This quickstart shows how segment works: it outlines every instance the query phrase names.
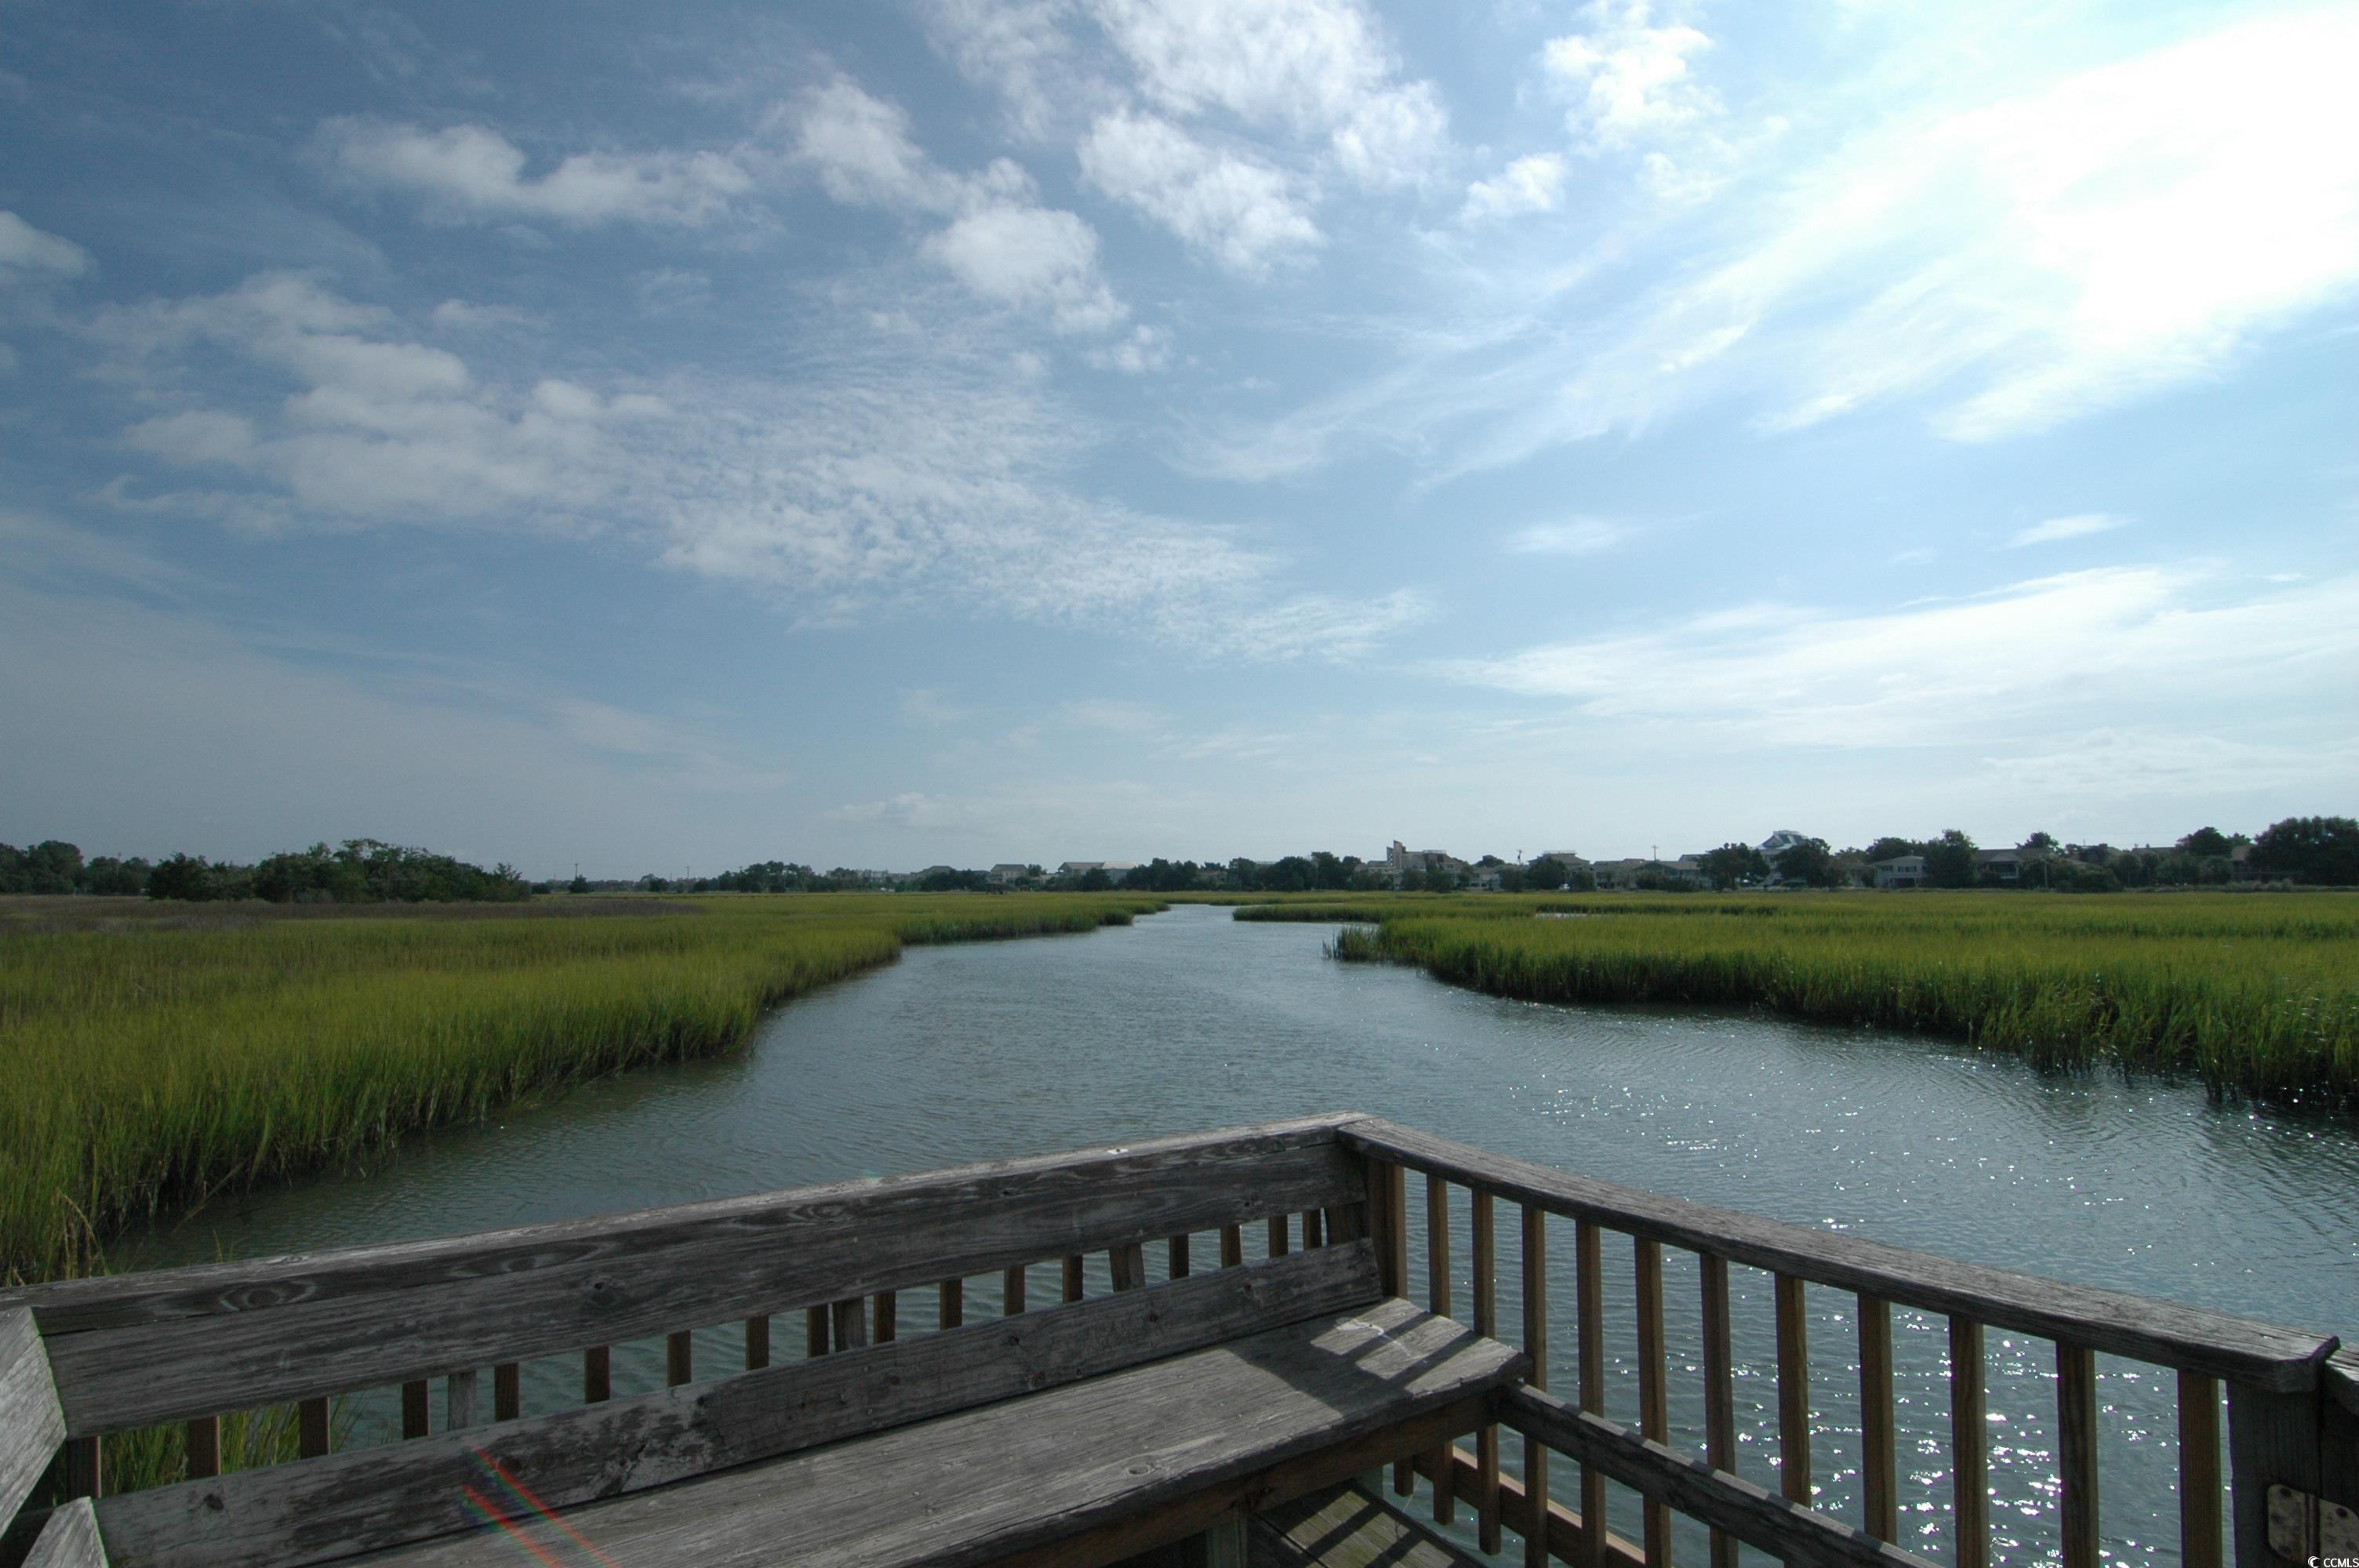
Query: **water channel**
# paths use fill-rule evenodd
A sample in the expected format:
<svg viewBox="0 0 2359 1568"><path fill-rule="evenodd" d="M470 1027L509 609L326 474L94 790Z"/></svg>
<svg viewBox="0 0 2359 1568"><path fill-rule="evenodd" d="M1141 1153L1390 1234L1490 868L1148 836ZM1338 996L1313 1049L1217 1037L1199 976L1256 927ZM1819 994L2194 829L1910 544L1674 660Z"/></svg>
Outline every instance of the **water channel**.
<svg viewBox="0 0 2359 1568"><path fill-rule="evenodd" d="M1350 1108L1610 1181L1972 1260L2321 1330L2359 1334L2359 1130L2212 1103L2193 1086L2101 1075L2053 1076L1950 1043L1697 1011L1603 1010L1506 1001L1445 987L1410 970L1324 960L1331 926L1233 923L1227 910L1189 906L1090 935L912 949L897 964L783 1008L738 1056L592 1083L491 1124L427 1136L373 1168L245 1195L117 1249L115 1267L151 1267L465 1231ZM2160 1564L2178 1561L2173 1382L2168 1371L2101 1357L2103 1529L2109 1556ZM2052 1558L2055 1427L2049 1345L1992 1331L1989 1344L1994 1556L2010 1564ZM1903 1546L1948 1558L1944 1322L1897 1312ZM1812 1292L1819 1507L1857 1519L1857 1400L1848 1297ZM1774 1366L1768 1280L1741 1267L1734 1276L1741 1472L1775 1488ZM1693 1261L1673 1251L1668 1274L1674 1443L1701 1452L1701 1357ZM1571 1225L1553 1247L1555 1388L1572 1388ZM1608 1246L1608 1346L1635 1346L1628 1249ZM578 1399L579 1364L553 1359L527 1368L527 1410ZM616 1349L617 1392L661 1384L660 1342ZM722 1329L698 1337L699 1371L730 1369L738 1341ZM1636 1421L1636 1372L1623 1361L1609 1380L1608 1413ZM1502 1268L1502 1323L1516 1323L1512 1268ZM1636 1536L1636 1500L1620 1496L1611 1523ZM910 1328L930 1326L917 1292L900 1308ZM1054 1299L1053 1269L1031 1286L1034 1300ZM357 1401L361 1427L382 1420L381 1407ZM970 1313L995 1306L973 1281Z"/></svg>

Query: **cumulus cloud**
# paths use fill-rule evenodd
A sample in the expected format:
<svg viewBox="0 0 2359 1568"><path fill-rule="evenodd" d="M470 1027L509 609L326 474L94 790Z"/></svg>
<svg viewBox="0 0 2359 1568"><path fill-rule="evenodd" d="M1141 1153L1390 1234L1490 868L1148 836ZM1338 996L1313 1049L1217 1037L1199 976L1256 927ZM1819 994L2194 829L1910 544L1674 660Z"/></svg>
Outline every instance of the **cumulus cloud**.
<svg viewBox="0 0 2359 1568"><path fill-rule="evenodd" d="M1322 139L1334 169L1358 183L1378 187L1412 181L1420 177L1446 142L1447 116L1430 82L1401 80L1397 62L1367 9L1348 0L1094 0L1094 16L1134 68L1148 102L1168 113L1190 116L1218 107L1258 127L1278 126Z"/></svg>
<svg viewBox="0 0 2359 1568"><path fill-rule="evenodd" d="M451 218L545 220L582 226L615 222L695 225L712 221L751 190L753 178L733 157L718 152L576 153L535 177L527 177L527 154L490 127L467 124L437 130L359 117L339 117L323 124L319 145L332 168L357 184L420 197L435 215Z"/></svg>
<svg viewBox="0 0 2359 1568"><path fill-rule="evenodd" d="M1161 371L1170 363L1172 351L1171 334L1167 330L1140 324L1119 341L1088 352L1086 359L1095 367L1134 375Z"/></svg>
<svg viewBox="0 0 2359 1568"><path fill-rule="evenodd" d="M28 278L64 278L81 276L91 265L89 254L74 243L36 228L12 211L0 209L0 284Z"/></svg>
<svg viewBox="0 0 2359 1568"><path fill-rule="evenodd" d="M1568 127L1597 146L1622 148L1656 137L1716 111L1716 99L1690 73L1690 59L1710 48L1711 38L1694 27L1676 21L1657 26L1650 0L1593 0L1583 10L1584 29L1549 40L1540 56L1546 72L1575 96L1567 117Z"/></svg>
<svg viewBox="0 0 2359 1568"><path fill-rule="evenodd" d="M1554 211L1559 204L1568 169L1563 156L1547 152L1516 158L1493 178L1470 184L1461 219L1470 222Z"/></svg>
<svg viewBox="0 0 2359 1568"><path fill-rule="evenodd" d="M920 253L947 270L979 297L1014 308L1040 309L1062 333L1102 333L1120 326L1130 313L1098 271L1096 232L1076 213L1041 205L1031 176L1012 161L999 158L977 173L962 177L940 168L919 147L900 107L874 97L848 79L840 78L805 95L797 109L794 157L817 173L824 189L838 201L951 219L948 225L923 239Z"/></svg>
<svg viewBox="0 0 2359 1568"><path fill-rule="evenodd" d="M1001 204L984 207L965 214L925 242L924 250L983 297L1012 305L1046 307L1060 331L1100 332L1119 324L1128 312L1098 275L1096 233L1072 212L1040 208Z"/></svg>
<svg viewBox="0 0 2359 1568"><path fill-rule="evenodd" d="M480 383L455 353L403 339L391 313L347 300L305 275L265 274L225 294L102 311L91 330L115 376L138 378L153 396L179 401L185 371L202 356L229 354L277 377L288 392L266 415L197 403L137 422L122 433L125 445L172 466L212 471L214 480L247 484L211 495L208 511L254 521L372 522L560 516L612 495L620 481L615 432L665 413L661 403L642 394L608 397L560 378L544 379L526 389Z"/></svg>
<svg viewBox="0 0 2359 1568"><path fill-rule="evenodd" d="M2018 530L2006 540L2006 547L2017 548L2083 536L2116 529L2124 525L2127 519L2106 514L2081 514L2049 519Z"/></svg>
<svg viewBox="0 0 2359 1568"><path fill-rule="evenodd" d="M1158 222L1186 243L1234 272L1252 278L1320 243L1322 238L1288 174L1235 152L1210 146L1166 119L1125 111L1100 117L1078 149L1082 171L1091 185Z"/></svg>

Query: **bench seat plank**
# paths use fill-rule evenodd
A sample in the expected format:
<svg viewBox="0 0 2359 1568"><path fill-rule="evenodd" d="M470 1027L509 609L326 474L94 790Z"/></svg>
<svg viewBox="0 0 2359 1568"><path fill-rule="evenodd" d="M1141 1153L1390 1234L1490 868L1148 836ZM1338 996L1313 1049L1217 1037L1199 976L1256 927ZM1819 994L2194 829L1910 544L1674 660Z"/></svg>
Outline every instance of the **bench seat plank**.
<svg viewBox="0 0 2359 1568"><path fill-rule="evenodd" d="M975 1564L1057 1541L1466 1401L1516 1380L1526 1368L1521 1353L1396 1298L1344 1313L923 1423L565 1512L565 1526L618 1568L747 1568L789 1562L815 1568ZM503 1530L487 1530L355 1559L383 1568L506 1568L525 1555ZM516 1525L552 1555L582 1551L546 1522L525 1513Z"/></svg>

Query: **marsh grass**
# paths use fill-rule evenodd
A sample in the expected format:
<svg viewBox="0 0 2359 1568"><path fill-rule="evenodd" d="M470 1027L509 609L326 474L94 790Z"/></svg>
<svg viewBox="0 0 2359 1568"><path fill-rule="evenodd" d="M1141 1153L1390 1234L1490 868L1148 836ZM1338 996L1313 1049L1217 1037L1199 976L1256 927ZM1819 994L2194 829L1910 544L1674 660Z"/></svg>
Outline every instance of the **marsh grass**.
<svg viewBox="0 0 2359 1568"><path fill-rule="evenodd" d="M1711 899L1681 895L1485 896L1390 902L1379 896L1239 910L1238 918L1353 922L1327 947L1339 959L1411 963L1451 983L1531 1000L1755 1007L1813 1021L1941 1033L2020 1054L2045 1068L2083 1070L2103 1065L2197 1076L2213 1094L2359 1110L2359 898L2340 894L2134 896L2104 900L2010 892L1953 895L1788 894ZM1538 914L1594 915L1586 919L1533 919Z"/></svg>
<svg viewBox="0 0 2359 1568"><path fill-rule="evenodd" d="M627 1068L722 1053L745 1040L767 1008L894 957L904 945L1086 930L1161 906L1137 895L718 895L682 902L636 900L636 909L599 918L479 915L130 921L118 927L47 930L0 923L0 1061L9 1090L0 1100L0 1277L36 1281L91 1268L90 1241L210 1195L364 1156L419 1129L480 1119L537 1091Z"/></svg>

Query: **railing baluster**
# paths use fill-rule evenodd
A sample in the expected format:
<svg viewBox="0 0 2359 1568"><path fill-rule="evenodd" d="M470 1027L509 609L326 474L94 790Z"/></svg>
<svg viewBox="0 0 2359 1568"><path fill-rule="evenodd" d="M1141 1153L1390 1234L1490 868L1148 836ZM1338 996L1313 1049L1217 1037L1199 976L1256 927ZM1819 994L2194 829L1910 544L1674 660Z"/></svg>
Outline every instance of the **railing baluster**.
<svg viewBox="0 0 2359 1568"><path fill-rule="evenodd" d="M1897 1444L1896 1437L1890 1306L1887 1301L1864 1292L1857 1297L1862 1420L1862 1463L1864 1529L1877 1538L1890 1542L1897 1534Z"/></svg>
<svg viewBox="0 0 2359 1568"><path fill-rule="evenodd" d="M666 1343L666 1381L668 1387L677 1387L692 1380L692 1336L690 1331L683 1330L668 1334Z"/></svg>
<svg viewBox="0 0 2359 1568"><path fill-rule="evenodd" d="M2219 1385L2215 1379L2182 1369L2178 1375L2180 1531L2182 1568L2222 1568L2222 1483L2220 1456Z"/></svg>
<svg viewBox="0 0 2359 1568"><path fill-rule="evenodd" d="M428 1436L430 1431L429 1384L429 1379L414 1379L404 1383L402 1390L402 1434L405 1440Z"/></svg>
<svg viewBox="0 0 2359 1568"><path fill-rule="evenodd" d="M1314 1208L1302 1212L1300 1218L1303 1249L1308 1249L1323 1246L1322 1225L1322 1210Z"/></svg>
<svg viewBox="0 0 2359 1568"><path fill-rule="evenodd" d="M1134 1241L1118 1245L1109 1250L1109 1268L1113 1290L1125 1292L1143 1288L1146 1282L1143 1243Z"/></svg>
<svg viewBox="0 0 2359 1568"><path fill-rule="evenodd" d="M64 1445L66 1498L70 1500L83 1498L96 1498L102 1494L104 1478L104 1459L101 1437L93 1435L69 1440Z"/></svg>
<svg viewBox="0 0 2359 1568"><path fill-rule="evenodd" d="M186 1473L189 1479L204 1479L217 1476L220 1473L220 1417L207 1416L187 1422L185 1431Z"/></svg>
<svg viewBox="0 0 2359 1568"><path fill-rule="evenodd" d="M854 1297L832 1303L832 1342L838 1351L864 1348L867 1345L866 1298Z"/></svg>
<svg viewBox="0 0 2359 1568"><path fill-rule="evenodd" d="M1003 1274L1003 1315L1016 1315L1026 1311L1027 1283L1027 1270L1020 1265L1006 1270Z"/></svg>
<svg viewBox="0 0 2359 1568"><path fill-rule="evenodd" d="M939 1327L948 1329L962 1326L963 1323L963 1279L943 1281L940 1286Z"/></svg>
<svg viewBox="0 0 2359 1568"><path fill-rule="evenodd" d="M2098 1486L2095 1425L2094 1351L2087 1347L2059 1342L2057 1348L2057 1371L2061 1501L2062 1561L2065 1568L2098 1568Z"/></svg>
<svg viewBox="0 0 2359 1568"><path fill-rule="evenodd" d="M1603 1346L1603 1235L1599 1225L1582 1219L1576 1227L1576 1292L1580 1409L1592 1413L1603 1415L1605 1361ZM1582 1465L1580 1472L1582 1530L1582 1554L1584 1568L1601 1568L1606 1559L1607 1514L1604 1474L1593 1466Z"/></svg>
<svg viewBox="0 0 2359 1568"><path fill-rule="evenodd" d="M298 1408L299 1457L309 1458L323 1456L330 1451L332 1439L331 1427L331 1402L326 1397L315 1397L300 1401Z"/></svg>
<svg viewBox="0 0 2359 1568"><path fill-rule="evenodd" d="M607 1346L587 1347L583 1352L583 1403L605 1402L611 1396L611 1352Z"/></svg>
<svg viewBox="0 0 2359 1568"><path fill-rule="evenodd" d="M1950 1337L1954 1555L1955 1568L1989 1568L1989 1540L1985 1380L1983 1325L1978 1321L1960 1314L1950 1317Z"/></svg>
<svg viewBox="0 0 2359 1568"><path fill-rule="evenodd" d="M1266 1222L1267 1242L1267 1255L1272 1258L1286 1256L1289 1250L1289 1224L1288 1216L1280 1214L1269 1217Z"/></svg>
<svg viewBox="0 0 2359 1568"><path fill-rule="evenodd" d="M1641 1435L1657 1442L1668 1442L1668 1425L1662 1252L1659 1241L1638 1236L1633 1242L1636 1302ZM1643 1505L1643 1538L1647 1568L1671 1568L1671 1521L1669 1503L1650 1497Z"/></svg>
<svg viewBox="0 0 2359 1568"><path fill-rule="evenodd" d="M1185 1235L1170 1237L1168 1245L1168 1277L1174 1280L1187 1278L1190 1273L1190 1238Z"/></svg>
<svg viewBox="0 0 2359 1568"><path fill-rule="evenodd" d="M448 1374L445 1379L445 1410L446 1430L457 1430L474 1424L478 1375L473 1368Z"/></svg>
<svg viewBox="0 0 2359 1568"><path fill-rule="evenodd" d="M1220 1231L1222 1268L1240 1267L1243 1262L1242 1227L1237 1223L1223 1225Z"/></svg>
<svg viewBox="0 0 2359 1568"><path fill-rule="evenodd" d="M1737 1466L1734 1402L1733 1345L1728 1264L1725 1259L1708 1252L1699 1254L1707 1462L1716 1470L1734 1475ZM1739 1568L1739 1542L1734 1536L1715 1528L1710 1535L1712 1568Z"/></svg>
<svg viewBox="0 0 2359 1568"><path fill-rule="evenodd" d="M1450 1262L1449 1187L1445 1177L1429 1173L1426 1183L1428 1274L1430 1310L1438 1317L1450 1317L1452 1309ZM1453 1444L1446 1442L1432 1453L1433 1516L1437 1523L1450 1524L1455 1518Z"/></svg>
<svg viewBox="0 0 2359 1568"><path fill-rule="evenodd" d="M814 1358L830 1354L829 1312L826 1306L812 1306L806 1310L806 1358Z"/></svg>
<svg viewBox="0 0 2359 1568"><path fill-rule="evenodd" d="M512 1361L495 1364L494 1369L494 1421L502 1422L518 1419L521 1415L521 1394L520 1364Z"/></svg>
<svg viewBox="0 0 2359 1568"><path fill-rule="evenodd" d="M1494 1197L1488 1191L1478 1188L1471 1190L1470 1254L1471 1258L1473 1329L1477 1336L1497 1338ZM1501 1549L1501 1503L1499 1479L1499 1428L1495 1422L1480 1427L1476 1435L1478 1537L1482 1551L1496 1554Z"/></svg>
<svg viewBox="0 0 2359 1568"><path fill-rule="evenodd" d="M888 1290L876 1292L873 1299L874 1319L874 1341L878 1344L891 1343L897 1336L897 1292Z"/></svg>
<svg viewBox="0 0 2359 1568"><path fill-rule="evenodd" d="M749 1370L762 1369L771 1365L771 1321L767 1314L747 1318L744 1323L745 1368Z"/></svg>
<svg viewBox="0 0 2359 1568"><path fill-rule="evenodd" d="M1408 1295L1407 1191L1405 1168L1397 1163L1377 1162L1369 1167L1369 1180L1373 1199L1380 1188L1381 1228L1377 1231L1380 1285L1387 1296L1405 1298ZM1407 1497L1414 1492L1414 1461L1402 1457L1393 1465L1393 1488L1397 1496Z"/></svg>
<svg viewBox="0 0 2359 1568"><path fill-rule="evenodd" d="M1546 1390L1548 1376L1546 1211L1527 1203L1520 1206L1524 1346L1531 1364L1526 1380L1534 1388ZM1549 1490L1549 1450L1544 1444L1527 1434L1524 1440L1525 1470L1524 1484L1529 1526L1524 1538L1525 1568L1549 1568L1548 1528Z"/></svg>
<svg viewBox="0 0 2359 1568"><path fill-rule="evenodd" d="M1807 1309L1804 1281L1799 1277L1780 1273L1774 1276L1777 1351L1780 1485L1782 1497L1807 1507L1812 1501Z"/></svg>
<svg viewBox="0 0 2359 1568"><path fill-rule="evenodd" d="M1079 1256L1068 1256L1062 1261L1062 1301L1067 1303L1078 1303L1084 1299L1084 1260Z"/></svg>

